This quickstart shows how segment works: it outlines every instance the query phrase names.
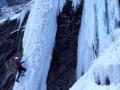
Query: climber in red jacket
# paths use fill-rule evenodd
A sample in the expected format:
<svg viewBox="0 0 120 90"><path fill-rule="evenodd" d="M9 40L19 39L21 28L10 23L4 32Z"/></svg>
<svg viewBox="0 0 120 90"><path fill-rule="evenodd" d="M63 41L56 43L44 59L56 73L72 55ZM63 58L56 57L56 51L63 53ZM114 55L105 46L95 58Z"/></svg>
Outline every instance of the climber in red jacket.
<svg viewBox="0 0 120 90"><path fill-rule="evenodd" d="M18 75L16 79L17 83L18 82L20 81L18 80L21 75L22 77L22 73L26 72L26 67L25 69L22 65L24 62L25 61L21 62L21 59L19 57L15 57L15 61L17 72L18 70Z"/></svg>

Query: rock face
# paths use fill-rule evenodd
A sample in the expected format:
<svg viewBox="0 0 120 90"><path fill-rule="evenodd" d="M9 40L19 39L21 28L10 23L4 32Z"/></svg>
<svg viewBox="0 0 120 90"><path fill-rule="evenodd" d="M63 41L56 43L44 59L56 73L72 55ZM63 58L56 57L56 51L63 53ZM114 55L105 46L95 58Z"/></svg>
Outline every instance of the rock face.
<svg viewBox="0 0 120 90"><path fill-rule="evenodd" d="M12 32L16 29L17 29L18 24L17 26L16 22L17 24L17 20L14 20L10 21L8 20L6 21L2 24L0 24L0 86L1 90L12 90L12 85L14 84L15 74L16 76L16 71L14 65L15 67L14 62L14 60L12 58L17 52L18 41L19 41L17 37L17 32L16 32L12 34L10 33Z"/></svg>
<svg viewBox="0 0 120 90"><path fill-rule="evenodd" d="M23 31L23 27L26 23L29 13L27 13L20 29L18 30L18 27L19 23L17 19L12 20L8 20L1 24L0 25L0 90L12 90L15 80L16 73L15 62L13 58L13 57L17 56L21 57L22 55L22 45ZM17 29L18 31L16 31Z"/></svg>
<svg viewBox="0 0 120 90"><path fill-rule="evenodd" d="M80 25L81 20L82 10L83 3L78 7L76 12L74 11L72 6L72 2L68 1L67 1L65 6L64 7L62 12L58 15L57 20L57 29L56 41L53 52L53 56L51 65L50 70L48 75L47 86L47 90L68 90L73 84L76 80L76 72L77 54L77 46L78 36Z"/></svg>
<svg viewBox="0 0 120 90"><path fill-rule="evenodd" d="M13 5L23 4L29 2L31 0L6 0L9 6L15 6Z"/></svg>

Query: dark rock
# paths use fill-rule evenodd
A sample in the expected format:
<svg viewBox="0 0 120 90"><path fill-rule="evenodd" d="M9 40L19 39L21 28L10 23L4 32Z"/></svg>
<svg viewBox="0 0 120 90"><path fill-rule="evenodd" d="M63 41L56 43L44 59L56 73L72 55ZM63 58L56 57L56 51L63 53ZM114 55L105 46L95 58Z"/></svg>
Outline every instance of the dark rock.
<svg viewBox="0 0 120 90"><path fill-rule="evenodd" d="M28 2L32 0L6 0L9 6L11 6L23 4L27 3Z"/></svg>
<svg viewBox="0 0 120 90"><path fill-rule="evenodd" d="M19 31L17 31L19 23L16 23L19 21L16 19L12 20L8 20L6 21L2 24L0 24L0 90L12 90L15 80L16 73L15 62L13 58L13 57L17 56L21 57L22 55L22 46L23 30L25 28L20 28ZM23 22L21 27L23 27L26 23L29 13L27 13L24 19L24 22Z"/></svg>
<svg viewBox="0 0 120 90"><path fill-rule="evenodd" d="M80 27L81 17L82 13L82 9L83 3L79 6L76 12L74 11L72 6L72 2L68 0L64 7L62 12L58 15L57 20L57 31L56 40L54 48L52 57L52 61L50 69L48 74L47 85L47 90L67 90L73 85L76 80L76 72L77 54L77 47L78 35Z"/></svg>
<svg viewBox="0 0 120 90"><path fill-rule="evenodd" d="M13 31L18 28L14 26L17 26L16 21L18 20L13 20L11 21L6 21L4 24L0 25L0 84L1 90L12 90L12 88L13 86L16 73L14 62L15 61L11 58L17 53L18 39L16 38L17 36L17 32L12 34L9 33L13 32Z"/></svg>

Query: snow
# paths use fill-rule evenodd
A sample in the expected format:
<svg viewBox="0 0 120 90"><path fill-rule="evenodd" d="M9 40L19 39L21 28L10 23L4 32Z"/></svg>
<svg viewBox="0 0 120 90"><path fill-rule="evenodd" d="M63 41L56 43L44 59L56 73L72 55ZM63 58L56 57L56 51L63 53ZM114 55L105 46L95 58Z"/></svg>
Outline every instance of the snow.
<svg viewBox="0 0 120 90"><path fill-rule="evenodd" d="M5 6L1 8L1 13L0 20L0 24L4 23L6 20L10 20L19 19L17 20L21 19L20 22L21 24L22 20L22 19L27 12L29 11L32 4L33 3L35 2L32 1L26 4L13 6L11 7Z"/></svg>
<svg viewBox="0 0 120 90"><path fill-rule="evenodd" d="M19 16L20 18L20 13L16 14L15 14L9 18L7 17L0 20L0 24L2 24L7 20L13 20L18 18Z"/></svg>
<svg viewBox="0 0 120 90"><path fill-rule="evenodd" d="M104 51L104 52L100 57L95 60L94 60L93 64L92 64L87 72L73 85L74 86L69 89L72 90L120 90L120 77L119 79L120 75L120 55L117 54L120 54L120 38L119 33L120 35L120 30L118 27L115 31L114 29L115 33L118 33L117 37L118 37L116 41L112 43L108 49ZM106 78L108 78L110 82L108 85L108 82L106 80ZM97 83L99 82L100 84Z"/></svg>

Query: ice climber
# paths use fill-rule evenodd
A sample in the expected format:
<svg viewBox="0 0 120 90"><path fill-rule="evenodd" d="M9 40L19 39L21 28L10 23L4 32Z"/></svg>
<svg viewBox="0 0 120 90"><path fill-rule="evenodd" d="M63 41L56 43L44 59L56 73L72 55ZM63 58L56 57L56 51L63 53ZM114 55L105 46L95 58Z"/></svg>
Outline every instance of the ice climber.
<svg viewBox="0 0 120 90"><path fill-rule="evenodd" d="M22 65L24 62L25 61L21 62L21 59L19 57L15 57L15 60L16 68L18 72L18 74L16 78L16 81L19 82L19 80L20 76L24 76L25 71L26 73L26 67L25 69Z"/></svg>

